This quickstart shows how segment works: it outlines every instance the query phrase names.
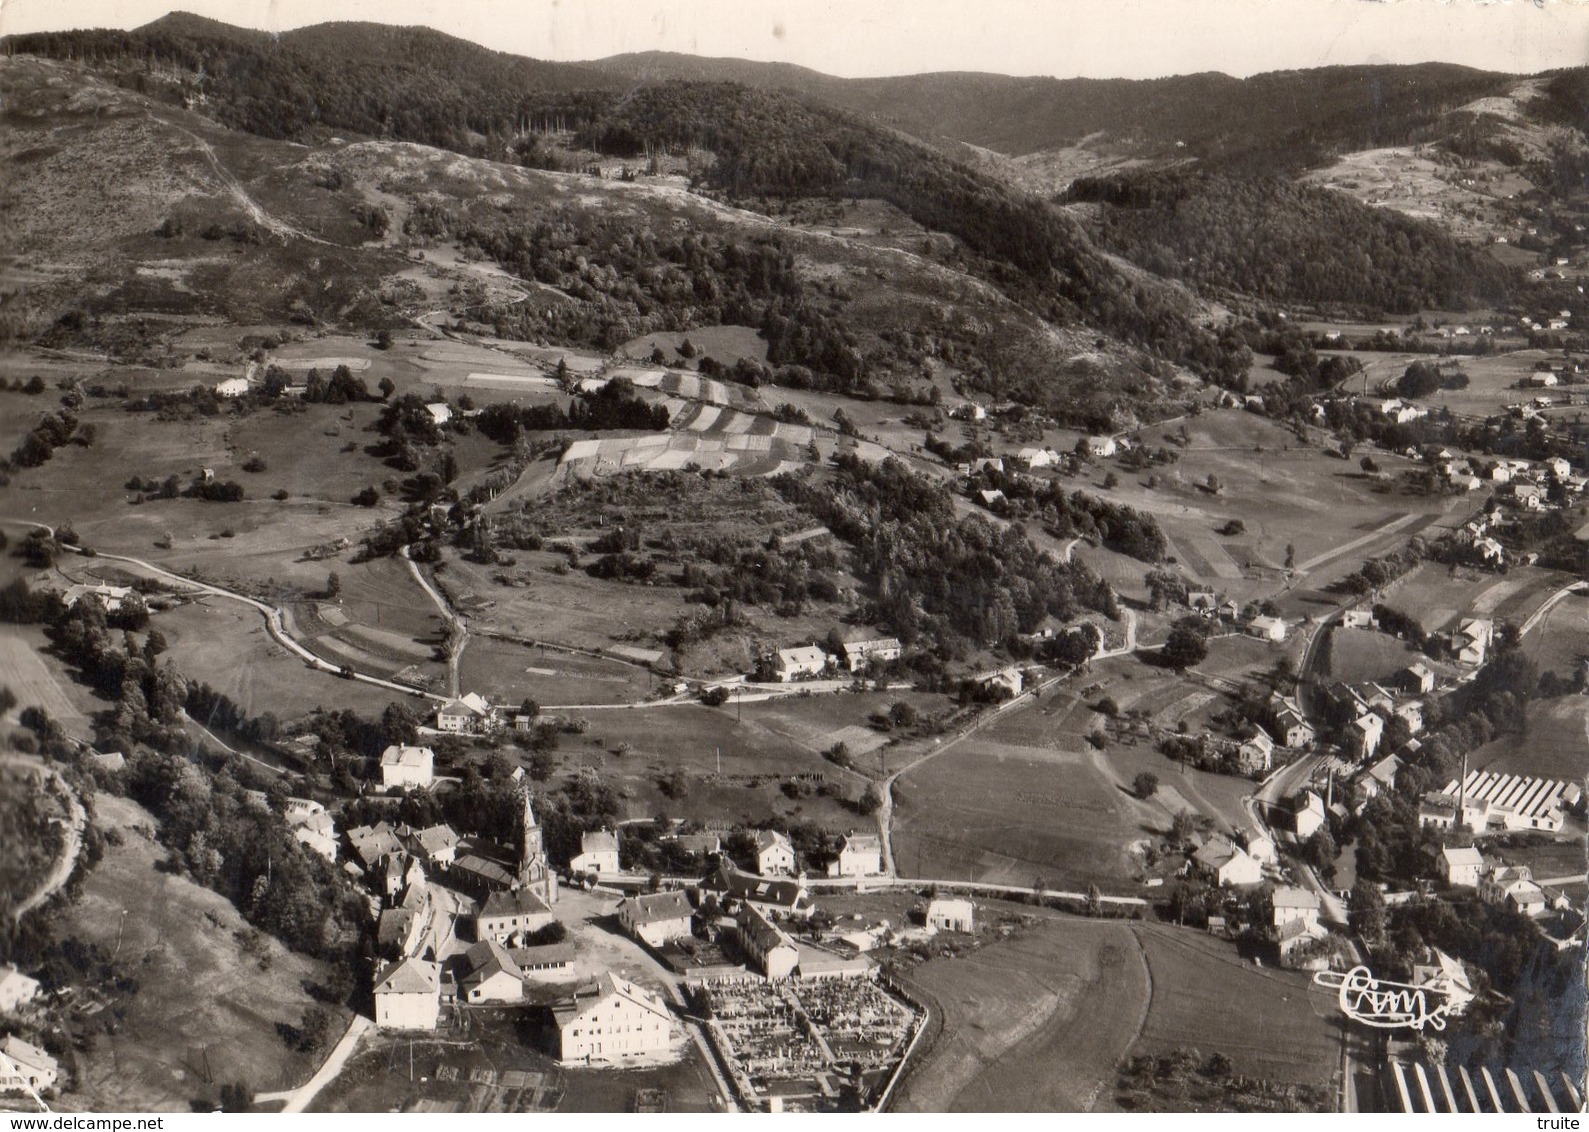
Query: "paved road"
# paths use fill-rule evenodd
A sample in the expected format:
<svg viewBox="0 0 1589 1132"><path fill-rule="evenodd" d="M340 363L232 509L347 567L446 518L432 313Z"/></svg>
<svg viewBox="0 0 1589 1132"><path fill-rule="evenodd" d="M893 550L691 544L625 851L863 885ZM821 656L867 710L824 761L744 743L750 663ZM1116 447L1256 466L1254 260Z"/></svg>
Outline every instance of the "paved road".
<svg viewBox="0 0 1589 1132"><path fill-rule="evenodd" d="M18 922L28 913L42 905L65 886L75 868L81 848L82 836L87 823L86 813L79 799L56 769L37 756L13 753L4 756L0 761L25 768L54 779L61 795L68 803L71 819L66 829L62 852L36 890L16 906L13 912L14 922Z"/></svg>

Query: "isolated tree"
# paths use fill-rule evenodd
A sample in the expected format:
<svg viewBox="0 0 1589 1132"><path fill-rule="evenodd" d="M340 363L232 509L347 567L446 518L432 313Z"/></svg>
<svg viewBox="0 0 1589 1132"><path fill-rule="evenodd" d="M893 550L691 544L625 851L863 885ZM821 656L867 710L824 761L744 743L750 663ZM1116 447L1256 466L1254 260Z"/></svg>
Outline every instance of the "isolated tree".
<svg viewBox="0 0 1589 1132"><path fill-rule="evenodd" d="M1207 644L1202 634L1192 627L1182 625L1178 625L1171 632L1163 648L1162 653L1166 663L1177 671L1182 671L1199 663L1207 657Z"/></svg>
<svg viewBox="0 0 1589 1132"><path fill-rule="evenodd" d="M1386 913L1383 895L1377 885L1370 881L1359 879L1351 890L1348 905L1348 918L1351 928L1366 940L1377 940L1383 936L1386 924Z"/></svg>
<svg viewBox="0 0 1589 1132"><path fill-rule="evenodd" d="M1159 781L1156 775L1150 772L1141 772L1132 781L1132 791L1139 799L1146 800L1152 797L1159 787Z"/></svg>
<svg viewBox="0 0 1589 1132"><path fill-rule="evenodd" d="M377 387L382 396L383 400L390 399L396 388L395 384L390 377L383 377L379 382Z"/></svg>
<svg viewBox="0 0 1589 1132"><path fill-rule="evenodd" d="M1222 485L1217 476L1213 473L1209 473L1206 480L1206 486L1208 491L1214 494L1218 494L1222 489Z"/></svg>
<svg viewBox="0 0 1589 1132"><path fill-rule="evenodd" d="M1360 466L1363 471L1370 474L1376 473L1379 469L1377 464L1371 456L1365 455L1360 459Z"/></svg>
<svg viewBox="0 0 1589 1132"><path fill-rule="evenodd" d="M1295 564L1296 549L1294 545L1288 543L1285 549L1285 560L1284 564L1286 569L1293 569Z"/></svg>
<svg viewBox="0 0 1589 1132"><path fill-rule="evenodd" d="M324 595L328 598L335 598L340 594L341 586L339 574L333 571L328 574Z"/></svg>
<svg viewBox="0 0 1589 1132"><path fill-rule="evenodd" d="M377 334L375 344L377 349L383 350L389 350L393 343L392 335L390 330L386 328L381 328Z"/></svg>

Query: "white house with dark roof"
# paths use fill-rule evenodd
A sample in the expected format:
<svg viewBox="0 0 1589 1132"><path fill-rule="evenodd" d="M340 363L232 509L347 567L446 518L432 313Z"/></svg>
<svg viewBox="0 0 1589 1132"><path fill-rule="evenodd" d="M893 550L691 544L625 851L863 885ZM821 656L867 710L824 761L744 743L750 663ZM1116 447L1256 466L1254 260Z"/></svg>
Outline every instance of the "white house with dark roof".
<svg viewBox="0 0 1589 1132"><path fill-rule="evenodd" d="M38 995L41 985L39 981L26 974L14 965L7 963L0 966L0 1013L13 1013L32 1002Z"/></svg>
<svg viewBox="0 0 1589 1132"><path fill-rule="evenodd" d="M845 642L842 647L845 663L852 673L860 671L873 663L883 663L899 659L903 654L903 644L898 638L884 637Z"/></svg>
<svg viewBox="0 0 1589 1132"><path fill-rule="evenodd" d="M1262 869L1258 861L1225 837L1216 835L1194 853L1191 863L1217 886L1241 887L1260 883L1262 879Z"/></svg>
<svg viewBox="0 0 1589 1132"><path fill-rule="evenodd" d="M841 841L837 857L828 866L828 877L860 877L876 875L883 873L881 838L875 834L861 834L849 833Z"/></svg>
<svg viewBox="0 0 1589 1132"><path fill-rule="evenodd" d="M560 1059L565 1062L615 1062L668 1049L673 1037L672 1020L663 1002L656 996L609 972L604 972L592 986L579 989L571 1000L554 1006L553 1013L559 1036Z"/></svg>
<svg viewBox="0 0 1589 1132"><path fill-rule="evenodd" d="M1484 863L1482 855L1476 847L1445 847L1440 850L1447 883L1453 887L1477 888L1484 869Z"/></svg>
<svg viewBox="0 0 1589 1132"><path fill-rule="evenodd" d="M762 876L792 875L796 868L796 857L791 843L784 834L773 830L758 830L754 835L757 871Z"/></svg>
<svg viewBox="0 0 1589 1132"><path fill-rule="evenodd" d="M380 762L383 787L388 790L398 790L408 788L429 788L434 780L434 750L424 746L390 745L383 751Z"/></svg>
<svg viewBox="0 0 1589 1132"><path fill-rule="evenodd" d="M0 1042L0 1094L26 1094L41 1093L54 1087L59 1079L59 1066L56 1059L40 1048L12 1034Z"/></svg>
<svg viewBox="0 0 1589 1132"><path fill-rule="evenodd" d="M820 676L826 671L830 660L829 655L816 644L778 650L774 662L774 672L782 683L805 677Z"/></svg>
<svg viewBox="0 0 1589 1132"><path fill-rule="evenodd" d="M410 957L388 965L376 973L374 992L376 1025L383 1029L410 1030L435 1030L439 1016L440 1000L440 976L437 964Z"/></svg>
<svg viewBox="0 0 1589 1132"><path fill-rule="evenodd" d="M680 890L629 896L619 904L617 914L620 925L632 936L653 947L659 947L670 940L689 936L692 932L693 910L686 895Z"/></svg>
<svg viewBox="0 0 1589 1132"><path fill-rule="evenodd" d="M480 940L493 940L506 946L513 946L523 942L528 936L554 922L555 918L549 907L541 897L527 888L514 891L493 891L487 895L475 916L476 938Z"/></svg>
<svg viewBox="0 0 1589 1132"><path fill-rule="evenodd" d="M570 869L573 874L585 873L614 874L620 872L618 834L611 830L602 829L581 833L581 851L570 860Z"/></svg>

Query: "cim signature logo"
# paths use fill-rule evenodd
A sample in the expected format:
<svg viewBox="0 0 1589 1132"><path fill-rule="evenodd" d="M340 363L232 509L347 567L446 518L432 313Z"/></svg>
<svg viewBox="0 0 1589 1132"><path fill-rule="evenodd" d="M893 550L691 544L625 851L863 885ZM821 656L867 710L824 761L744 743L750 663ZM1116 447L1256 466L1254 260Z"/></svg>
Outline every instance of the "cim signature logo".
<svg viewBox="0 0 1589 1132"><path fill-rule="evenodd" d="M1444 1030L1450 1007L1446 1001L1431 1001L1431 996L1439 1000L1444 997L1437 988L1377 980L1366 966L1359 965L1346 972L1321 971L1314 974L1314 983L1337 991L1338 1004L1346 1016L1371 1027L1386 1029L1407 1028L1422 1031L1426 1025L1436 1030Z"/></svg>

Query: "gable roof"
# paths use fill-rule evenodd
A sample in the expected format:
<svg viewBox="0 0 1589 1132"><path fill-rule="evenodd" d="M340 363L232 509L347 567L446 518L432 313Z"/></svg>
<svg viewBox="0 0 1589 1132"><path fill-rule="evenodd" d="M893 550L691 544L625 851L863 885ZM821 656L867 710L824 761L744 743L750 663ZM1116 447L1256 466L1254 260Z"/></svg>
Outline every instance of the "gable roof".
<svg viewBox="0 0 1589 1132"><path fill-rule="evenodd" d="M1444 847L1441 851L1443 857L1448 865L1455 866L1475 866L1482 867L1483 861L1482 854L1476 847Z"/></svg>
<svg viewBox="0 0 1589 1132"><path fill-rule="evenodd" d="M792 908L800 907L806 900L805 887L797 880L764 878L758 875L742 872L721 861L717 870L702 883L703 890L722 894L744 900Z"/></svg>
<svg viewBox="0 0 1589 1132"><path fill-rule="evenodd" d="M762 852L779 845L792 852L792 846L788 839L783 834L773 830L758 830L754 836L754 843L758 852Z"/></svg>
<svg viewBox="0 0 1589 1132"><path fill-rule="evenodd" d="M421 994L436 994L439 990L439 977L436 965L411 958L405 958L378 972L375 981L374 993Z"/></svg>
<svg viewBox="0 0 1589 1132"><path fill-rule="evenodd" d="M577 990L572 1000L568 1000L553 1007L554 1016L560 1025L580 1016L590 1009L615 996L634 1004L671 1022L670 1016L659 1000L647 992L608 971L599 975L593 983Z"/></svg>
<svg viewBox="0 0 1589 1132"><path fill-rule="evenodd" d="M478 914L479 917L519 916L528 914L549 913L551 909L537 894L527 888L514 891L494 891L487 896Z"/></svg>
<svg viewBox="0 0 1589 1132"><path fill-rule="evenodd" d="M628 906L633 922L639 925L692 917L693 911L685 894L681 890L639 895L625 899L619 907Z"/></svg>
<svg viewBox="0 0 1589 1132"><path fill-rule="evenodd" d="M1296 909L1317 911L1320 906L1320 901L1317 895L1310 891L1292 886L1283 886L1275 889L1272 895L1272 904L1275 909Z"/></svg>
<svg viewBox="0 0 1589 1132"><path fill-rule="evenodd" d="M434 760L434 753L431 748L422 746L407 746L391 745L384 749L381 758L381 765L416 769L432 765Z"/></svg>
<svg viewBox="0 0 1589 1132"><path fill-rule="evenodd" d="M619 847L617 834L612 831L603 829L584 832L581 837L581 853L608 852L617 852Z"/></svg>
<svg viewBox="0 0 1589 1132"><path fill-rule="evenodd" d="M440 824L421 829L414 834L415 842L428 854L434 854L458 846L459 836L448 824Z"/></svg>

